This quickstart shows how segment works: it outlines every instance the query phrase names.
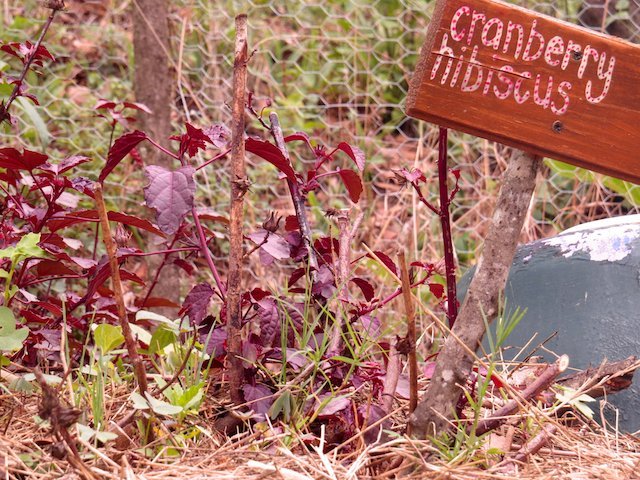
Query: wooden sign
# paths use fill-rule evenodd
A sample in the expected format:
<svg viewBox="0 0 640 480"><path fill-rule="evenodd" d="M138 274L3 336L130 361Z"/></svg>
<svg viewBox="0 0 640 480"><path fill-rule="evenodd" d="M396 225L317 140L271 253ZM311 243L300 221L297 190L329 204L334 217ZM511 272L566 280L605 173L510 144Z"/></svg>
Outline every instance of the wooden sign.
<svg viewBox="0 0 640 480"><path fill-rule="evenodd" d="M407 101L408 115L506 144L532 153L557 159L640 184L640 47L635 45L505 3L491 0L439 0L432 18L420 61L414 76Z"/></svg>

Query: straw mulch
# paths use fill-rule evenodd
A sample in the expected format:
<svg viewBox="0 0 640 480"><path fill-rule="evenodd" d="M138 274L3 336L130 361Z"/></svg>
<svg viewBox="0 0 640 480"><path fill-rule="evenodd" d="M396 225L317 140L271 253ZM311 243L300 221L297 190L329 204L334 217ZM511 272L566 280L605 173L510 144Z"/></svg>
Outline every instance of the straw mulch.
<svg viewBox="0 0 640 480"><path fill-rule="evenodd" d="M77 444L89 472L83 474L65 460L55 458L50 434L46 428L36 423L38 404L37 395L2 394L0 398L0 479L69 479L93 477L103 479L229 479L238 480L278 478L287 480L320 479L334 480L380 478L433 478L452 479L499 478L571 480L602 479L611 480L640 478L640 438L601 428L594 424L574 421L572 426L558 424L559 428L545 447L522 463L512 462L513 454L488 458L478 454L478 460L458 458L445 462L428 442L419 442L400 435L384 444L376 443L367 445L361 438L342 447L325 454L321 438L304 446L302 440L280 435L269 436L259 431L248 431L230 438L217 433L207 418L207 405L196 420L204 433L194 440L183 441L182 448L170 449L170 445L178 443L169 429L158 429L157 447L147 456L137 445L134 428L124 431L119 439L96 448L78 440ZM510 450L514 453L525 440L518 426L514 426ZM393 421L400 429L403 419L399 414ZM495 436L501 438L509 427L502 427ZM107 406L115 412L118 404Z"/></svg>

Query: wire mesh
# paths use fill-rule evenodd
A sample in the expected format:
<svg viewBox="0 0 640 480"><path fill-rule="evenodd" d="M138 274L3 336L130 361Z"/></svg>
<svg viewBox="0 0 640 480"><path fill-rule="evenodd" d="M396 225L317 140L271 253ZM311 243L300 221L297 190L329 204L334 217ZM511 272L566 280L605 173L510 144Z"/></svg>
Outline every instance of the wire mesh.
<svg viewBox="0 0 640 480"><path fill-rule="evenodd" d="M259 108L270 98L287 133L301 129L328 146L344 140L360 147L367 154L363 208L369 213L359 235L372 249L405 248L413 259L433 260L441 257L438 219L418 202L414 194L394 183L393 169L418 167L430 178L435 175L437 134L434 126L406 117L402 107L434 3L426 0L303 0L291 2L260 0L241 2L197 0L183 0L171 3L171 47L168 58L175 72L174 123L177 130L185 120L200 125L229 121L234 27L232 18L243 10L249 15L250 47L255 50L250 63L250 86ZM39 107L21 101L16 109L16 124L2 131L2 144L46 149L52 157L78 153L94 158L85 173L94 178L105 157L110 132L107 122L97 118L93 107L98 99L132 100L133 57L131 14L137 0L67 0L68 10L56 23L46 43L59 60L46 67L40 76L29 75L30 91L40 99ZM523 236L523 241L548 236L580 222L639 211L640 190L631 184L546 159ZM451 164L461 170L461 189L452 206L455 246L462 266L473 263L486 230L510 149L467 135L452 133L450 139ZM513 2L537 11L636 41L640 33L640 6L637 0L524 0ZM283 213L293 212L285 190L270 165L253 164L249 174L254 183L248 211L249 223L259 225L266 205ZM33 1L8 0L2 4L2 41L32 40L47 13ZM118 181L108 185L111 200L122 209L139 208L144 180L137 165L126 163L120 167ZM226 210L228 177L224 168L212 168L199 178L202 196L218 211ZM349 206L342 185L330 183L310 203L313 223L318 230L327 229L324 208ZM432 182L429 193L436 199L437 182ZM305 154L297 151L296 161L305 163ZM260 133L256 122L252 124L251 133ZM12 66L0 62L0 68L6 71Z"/></svg>

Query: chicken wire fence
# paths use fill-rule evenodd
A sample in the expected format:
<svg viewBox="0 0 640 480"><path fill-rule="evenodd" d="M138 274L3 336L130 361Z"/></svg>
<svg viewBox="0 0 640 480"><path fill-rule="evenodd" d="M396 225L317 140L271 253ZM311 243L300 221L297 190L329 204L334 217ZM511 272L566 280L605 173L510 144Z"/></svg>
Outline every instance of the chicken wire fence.
<svg viewBox="0 0 640 480"><path fill-rule="evenodd" d="M366 152L365 192L361 207L367 214L359 236L373 249L406 248L412 258L433 260L441 257L438 219L418 202L414 193L394 182L394 169L418 167L430 178L436 174L437 128L405 116L403 104L434 3L426 0L322 0L280 1L258 0L239 2L199 0L170 1L170 60L176 79L172 120L177 130L185 120L199 125L229 121L235 14L244 11L249 15L250 48L255 50L249 65L250 85L259 108L270 98L286 132L304 131L328 146L346 140ZM27 77L31 92L41 100L38 107L20 98L14 111L18 123L2 131L3 146L25 145L35 149L45 148L51 156L78 153L94 158L86 173L94 179L106 156L110 128L93 108L98 99L133 100L132 12L137 0L67 0L67 12L60 15L45 42L58 59L40 74ZM630 184L547 159L532 202L523 240L542 238L587 220L636 212L640 203L640 189ZM490 141L450 132L450 165L461 170L460 190L452 205L454 245L462 265L471 264L485 234L510 150ZM516 3L537 11L636 41L640 30L639 0L522 0ZM249 174L253 184L248 206L248 222L255 226L268 208L291 214L290 200L271 166L253 163ZM5 0L2 5L2 41L33 40L47 12L34 1ZM128 162L119 167L118 178L107 186L112 201L124 211L139 207L144 179L136 165ZM220 213L226 211L228 175L222 163L198 178L203 198ZM327 227L324 209L349 206L342 185L328 183L317 197L310 198L311 218L318 231ZM437 182L430 182L431 195L436 198ZM251 133L261 134L256 122L252 122ZM5 72L17 66L0 63ZM295 158L304 164L304 153Z"/></svg>

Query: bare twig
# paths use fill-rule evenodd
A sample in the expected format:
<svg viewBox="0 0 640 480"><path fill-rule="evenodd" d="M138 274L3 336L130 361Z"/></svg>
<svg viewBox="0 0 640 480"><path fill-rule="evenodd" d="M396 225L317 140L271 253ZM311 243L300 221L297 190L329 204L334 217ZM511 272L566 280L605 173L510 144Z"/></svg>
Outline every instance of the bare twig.
<svg viewBox="0 0 640 480"><path fill-rule="evenodd" d="M563 386L575 389L580 389L581 393L594 397L598 397L611 394L629 387L631 384L635 370L640 369L640 362L636 357L632 356L624 360L609 363L605 360L598 368L590 368L585 370L560 379L557 383Z"/></svg>
<svg viewBox="0 0 640 480"><path fill-rule="evenodd" d="M513 458L512 462L523 462L531 455L536 453L549 442L552 435L554 435L558 428L558 426L554 424L545 424L537 435L524 445L520 449Z"/></svg>
<svg viewBox="0 0 640 480"><path fill-rule="evenodd" d="M401 251L398 256L400 265L402 286L404 305L407 318L407 334L406 338L408 345L408 350L407 354L409 367L410 396L409 409L409 413L413 412L417 405L418 397L418 381L416 345L416 338L415 307L411 292L411 287L408 269L404 252Z"/></svg>
<svg viewBox="0 0 640 480"><path fill-rule="evenodd" d="M400 355L395 344L390 344L389 351L388 360L383 390L383 407L386 414L391 413L399 378L401 371L402 364Z"/></svg>
<svg viewBox="0 0 640 480"><path fill-rule="evenodd" d="M246 102L246 91L248 50L247 41L247 15L238 15L235 20L236 26L235 54L233 80L232 136L231 145L231 173L232 177L230 207L230 243L227 300L228 368L231 401L236 405L244 403L241 390L244 374L242 359L241 338L242 317L241 300L243 253L243 235L242 231L244 200L246 189L242 187L246 180L244 138L245 130L244 113Z"/></svg>
<svg viewBox="0 0 640 480"><path fill-rule="evenodd" d="M549 387L553 384L558 375L565 371L569 362L569 357L563 354L555 363L550 365L521 393L521 397L526 400L530 400ZM521 403L519 399L510 401L491 415L492 416L482 420L477 424L476 435L481 435L496 428L505 421L515 412L519 409Z"/></svg>
<svg viewBox="0 0 640 480"><path fill-rule="evenodd" d="M102 187L100 183L96 181L94 188L96 208L100 218L103 239L109 259L114 296L118 312L119 320L129 357L132 363L136 380L141 394L143 397L148 390L148 387L145 368L142 359L138 353L135 339L128 320L124 299L119 267L116 251L116 246L112 237L107 213L102 191ZM148 421L146 431L146 441L152 441L153 437L153 433L150 422Z"/></svg>
<svg viewBox="0 0 640 480"><path fill-rule="evenodd" d="M308 254L309 264L312 269L311 276L313 282L317 277L318 263L316 254L311 242L311 231L307 217L306 212L305 204L297 183L287 178L288 185L299 225L302 237L307 249ZM269 116L271 127L270 129L276 145L288 163L290 163L290 157L284 139L283 133L276 113L272 112Z"/></svg>
<svg viewBox="0 0 640 480"><path fill-rule="evenodd" d="M349 209L343 209L338 212L335 219L338 225L339 233L339 245L338 262L336 280L336 284L338 288L338 303L342 300L348 300L348 281L350 265L352 232L349 223ZM328 350L329 355L336 353L340 347L342 336L344 313L341 305L338 305L335 312L335 323Z"/></svg>

